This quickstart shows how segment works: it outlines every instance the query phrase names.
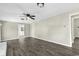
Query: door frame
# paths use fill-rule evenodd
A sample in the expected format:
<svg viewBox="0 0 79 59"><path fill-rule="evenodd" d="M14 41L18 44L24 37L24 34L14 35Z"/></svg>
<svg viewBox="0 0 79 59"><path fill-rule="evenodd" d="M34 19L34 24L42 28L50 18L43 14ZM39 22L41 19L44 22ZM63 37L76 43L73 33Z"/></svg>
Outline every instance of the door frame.
<svg viewBox="0 0 79 59"><path fill-rule="evenodd" d="M74 24L74 20L78 18L79 18L78 14L79 16L79 12L77 12L75 13L69 14L69 19L70 27L69 25L70 29L70 43L72 48L72 44L74 43L75 36L74 38L74 27L73 29Z"/></svg>

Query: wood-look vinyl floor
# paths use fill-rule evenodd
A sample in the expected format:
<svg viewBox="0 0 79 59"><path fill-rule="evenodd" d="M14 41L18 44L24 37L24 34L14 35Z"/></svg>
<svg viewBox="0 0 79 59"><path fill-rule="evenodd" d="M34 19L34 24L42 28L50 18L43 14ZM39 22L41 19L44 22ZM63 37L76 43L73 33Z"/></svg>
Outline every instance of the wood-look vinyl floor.
<svg viewBox="0 0 79 59"><path fill-rule="evenodd" d="M20 39L11 40L7 41L7 56L75 56L79 55L79 49L67 47L53 43L38 39L29 37L28 38ZM75 45L74 44L74 46L75 46Z"/></svg>

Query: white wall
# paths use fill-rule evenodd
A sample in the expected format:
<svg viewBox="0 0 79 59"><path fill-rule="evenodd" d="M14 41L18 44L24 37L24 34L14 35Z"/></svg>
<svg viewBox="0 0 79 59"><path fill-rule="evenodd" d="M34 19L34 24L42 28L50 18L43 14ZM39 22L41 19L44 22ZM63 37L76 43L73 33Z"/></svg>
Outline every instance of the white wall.
<svg viewBox="0 0 79 59"><path fill-rule="evenodd" d="M45 40L51 42L52 42L63 45L71 47L70 40L70 33L69 35L70 31L69 24L70 26L69 21L69 14L63 14L49 18L46 20L39 21L38 23L34 23L30 26L32 27L31 32L31 36L37 38L41 38L39 39Z"/></svg>
<svg viewBox="0 0 79 59"><path fill-rule="evenodd" d="M18 24L20 23L12 22L8 22L4 21L6 22L2 21L1 20L2 24L2 39L5 40L10 40L19 38L18 35ZM29 32L30 33L29 31L30 27L29 29L29 24L24 24L25 26L25 34L24 32L25 35L23 36L29 37L30 36Z"/></svg>
<svg viewBox="0 0 79 59"><path fill-rule="evenodd" d="M4 40L17 38L18 34L17 35L18 30L17 25L18 27L18 24L13 22L3 22L2 26L3 24L2 29L2 39Z"/></svg>

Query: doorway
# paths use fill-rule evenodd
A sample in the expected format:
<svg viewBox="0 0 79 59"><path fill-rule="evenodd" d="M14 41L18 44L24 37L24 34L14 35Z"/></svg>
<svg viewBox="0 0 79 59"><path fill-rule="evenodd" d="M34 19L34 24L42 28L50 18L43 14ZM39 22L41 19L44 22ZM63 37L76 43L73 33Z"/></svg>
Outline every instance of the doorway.
<svg viewBox="0 0 79 59"><path fill-rule="evenodd" d="M71 20L71 34L72 36L71 35L72 41L72 47L78 49L79 49L79 14L74 14L76 15L72 15Z"/></svg>
<svg viewBox="0 0 79 59"><path fill-rule="evenodd" d="M18 24L18 36L24 36L24 24Z"/></svg>

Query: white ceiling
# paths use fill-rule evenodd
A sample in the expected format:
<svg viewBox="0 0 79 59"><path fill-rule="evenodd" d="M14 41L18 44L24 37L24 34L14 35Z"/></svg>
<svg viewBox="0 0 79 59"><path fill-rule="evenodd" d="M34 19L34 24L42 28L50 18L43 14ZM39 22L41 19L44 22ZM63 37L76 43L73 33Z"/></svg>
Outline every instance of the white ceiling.
<svg viewBox="0 0 79 59"><path fill-rule="evenodd" d="M22 13L26 12L24 13L29 13L35 15L36 15L36 20L42 20L48 18L48 17L57 15L63 13L68 12L74 10L79 10L79 4L77 3L45 3L45 7L41 8L38 7L36 3L0 3L0 18L1 20L14 21L20 21L20 17L22 14ZM24 20L23 22L25 22Z"/></svg>

